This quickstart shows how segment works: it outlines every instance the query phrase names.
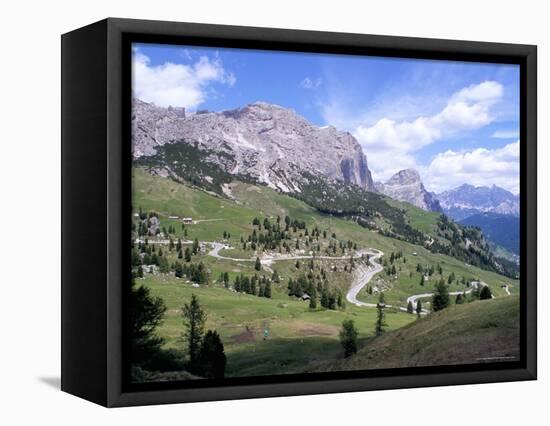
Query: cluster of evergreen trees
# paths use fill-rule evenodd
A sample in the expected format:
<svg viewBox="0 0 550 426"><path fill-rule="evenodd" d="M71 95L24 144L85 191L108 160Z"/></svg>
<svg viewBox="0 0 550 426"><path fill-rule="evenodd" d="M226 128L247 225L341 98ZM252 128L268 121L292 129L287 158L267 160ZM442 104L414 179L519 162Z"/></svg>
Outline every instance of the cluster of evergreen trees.
<svg viewBox="0 0 550 426"><path fill-rule="evenodd" d="M384 267L387 276L396 276L398 271L396 267L396 264L399 259L402 259L402 263L405 264L407 261L406 257L404 257L402 251L392 252L389 257L385 256L382 259L382 263ZM401 268L398 269L401 270Z"/></svg>
<svg viewBox="0 0 550 426"><path fill-rule="evenodd" d="M299 275L296 279L289 279L287 287L289 297L296 297L300 298L307 294L309 297L310 309L316 309L319 303L322 308L332 310L345 309L345 302L342 292L338 289L331 289L326 280L322 281L320 276L317 278L317 284L311 271L307 275L303 274Z"/></svg>
<svg viewBox="0 0 550 426"><path fill-rule="evenodd" d="M153 265L158 267L161 273L166 273L170 272L171 268L167 257L160 246L159 246L158 250L154 244L143 243L139 243L138 246L133 248L131 258L132 266L138 269L135 273L137 277L142 278L143 276L143 265Z"/></svg>
<svg viewBox="0 0 550 426"><path fill-rule="evenodd" d="M448 286L442 277L436 284L432 298L432 308L434 312L444 309L451 305L451 298L448 290ZM484 300L492 298L492 293L489 286L478 283L468 295L465 291L458 294L455 299L455 303L458 304L468 303L477 300Z"/></svg>
<svg viewBox="0 0 550 426"><path fill-rule="evenodd" d="M210 275L206 267L201 260L198 264L194 263L183 263L183 264L178 261L176 261L174 265L174 272L176 277L181 278L186 277L190 280L198 284L204 285L208 285L210 281Z"/></svg>
<svg viewBox="0 0 550 426"><path fill-rule="evenodd" d="M142 210L141 206L139 209L138 218L137 224L133 222L132 225L132 230L138 234L138 236L148 236L152 231L149 227L149 220L153 218L159 219L158 213L154 211L147 212ZM160 234L161 230L157 227L154 234Z"/></svg>
<svg viewBox="0 0 550 426"><path fill-rule="evenodd" d="M272 290L271 285L272 281L263 274L260 278L256 274L251 277L245 276L242 274L237 276L236 275L233 285L233 289L237 292L241 292L261 297L272 298ZM228 287L228 284L225 285ZM224 281L225 284L225 278Z"/></svg>
<svg viewBox="0 0 550 426"><path fill-rule="evenodd" d="M149 222L153 217L160 221L159 214L154 211L145 212L140 206L137 221L132 223L132 231L136 233L140 237L146 237L152 234L152 231L149 226ZM154 234L158 235L162 233L164 236L169 237L173 247L173 238L175 238L177 233L176 227L171 224L168 227L164 226L157 226ZM185 238L188 236L188 231L184 223L181 224L181 229Z"/></svg>
<svg viewBox="0 0 550 426"><path fill-rule="evenodd" d="M185 253L185 261L183 264L180 260L170 263L166 254L160 246L156 248L155 244L149 244L147 241L140 243L132 249L131 263L134 269L133 275L141 279L144 275L144 265L149 266L157 266L160 273L165 273L174 272L175 276L179 278L186 276L192 281L201 284L207 285L210 280L209 272L202 261L197 264L191 262L191 254L194 252L198 253L198 240L195 240L192 248L186 248ZM178 260L184 257L180 239L178 242L175 247L178 251Z"/></svg>
<svg viewBox="0 0 550 426"><path fill-rule="evenodd" d="M416 266L416 272L421 273L420 285L425 286L425 276L432 277L436 272L440 277L440 279L444 279L444 272L441 264L437 264L434 268L434 265L426 265L424 266L419 263ZM455 273L451 272L447 277L446 281L449 286L454 282L456 282L469 287L471 281L475 281L472 277L469 281L463 276L457 278Z"/></svg>
<svg viewBox="0 0 550 426"><path fill-rule="evenodd" d="M283 220L279 216L273 221L265 217L262 222L257 216L253 219L252 224L254 228L248 236L241 236L240 240L243 250L252 249L250 250L270 251L274 250L289 253L293 250L298 250L305 248L315 251L320 252L321 248L320 239L327 239L327 230L321 230L316 226L312 228L308 228L305 222L290 218L289 216L285 216ZM346 250L357 249L357 245L351 241L345 242L340 242L330 241L329 248L325 250L327 254L336 254L339 246L341 252L344 254ZM336 239L335 232L330 238Z"/></svg>
<svg viewBox="0 0 550 426"><path fill-rule="evenodd" d="M202 377L211 378L223 378L226 364L226 358L223 344L218 333L214 330L205 331L206 313L200 304L196 296L192 295L191 300L182 307L182 315L184 322L184 330L183 335L185 342L184 352L187 352L188 359L184 363L173 351L163 350L164 339L157 335L157 328L162 322L167 308L161 298L152 296L149 289L144 286L137 286L132 280L129 304L130 334L130 353L132 366L152 371L168 371L187 370Z"/></svg>

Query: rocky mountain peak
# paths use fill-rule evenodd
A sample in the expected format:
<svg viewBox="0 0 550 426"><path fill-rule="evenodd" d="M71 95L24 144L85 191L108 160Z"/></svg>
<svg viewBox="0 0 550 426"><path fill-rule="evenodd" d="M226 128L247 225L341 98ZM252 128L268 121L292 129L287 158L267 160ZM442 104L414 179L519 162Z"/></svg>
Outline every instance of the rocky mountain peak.
<svg viewBox="0 0 550 426"><path fill-rule="evenodd" d="M405 169L398 172L393 175L386 183L387 184L393 185L397 184L401 185L412 184L417 184L422 185L421 179L419 174L417 170L410 168L409 169Z"/></svg>
<svg viewBox="0 0 550 426"><path fill-rule="evenodd" d="M421 178L417 170L413 169L405 169L396 173L384 183L378 183L376 186L378 191L390 197L399 201L407 202L419 208L429 211L435 211L442 212L441 207L433 194L427 191L422 183Z"/></svg>
<svg viewBox="0 0 550 426"><path fill-rule="evenodd" d="M366 157L356 139L350 133L339 131L333 127L317 127L292 110L264 102L256 102L240 108L219 112L199 112L182 116L174 112L135 99L133 114L133 152L135 158L154 155L158 146L179 142L191 143L199 149L209 152L209 160L223 168L227 173L246 175L279 190L286 192L298 192L302 171L354 184L364 189L373 190L374 186Z"/></svg>

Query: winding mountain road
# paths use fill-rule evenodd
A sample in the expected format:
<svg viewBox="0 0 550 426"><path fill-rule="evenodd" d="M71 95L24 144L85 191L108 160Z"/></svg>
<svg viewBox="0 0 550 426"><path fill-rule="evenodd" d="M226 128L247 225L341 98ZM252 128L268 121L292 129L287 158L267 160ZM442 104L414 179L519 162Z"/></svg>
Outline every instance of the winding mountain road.
<svg viewBox="0 0 550 426"><path fill-rule="evenodd" d="M368 284L373 277L375 275L383 270L383 266L375 261L385 254L381 251L377 249L375 253L370 248L371 252L366 252L371 256L368 261L373 267L365 266L359 266L355 279L347 293L346 298L349 302L355 304L356 306L371 307L376 307L378 304L367 303L357 300L357 296L362 289Z"/></svg>
<svg viewBox="0 0 550 426"><path fill-rule="evenodd" d="M319 255L287 255L283 254L279 255L264 256L260 259L261 265L268 265L276 261L312 259L348 260L353 256L342 256L338 257ZM226 244L215 242L204 242L203 244L207 244L212 246L212 249L207 254L218 259L235 261L248 262L255 262L256 258L234 258L220 255L220 250L225 249L230 249L231 247ZM359 251L354 258L359 258L368 252Z"/></svg>
<svg viewBox="0 0 550 426"><path fill-rule="evenodd" d="M376 261L385 254L377 249L370 248L367 250L358 251L354 257L358 259L365 255L369 255L369 259L367 265L361 265L357 267L357 271L353 282L346 295L348 302L360 307L376 308L378 304L363 302L357 299L358 294L371 280L375 275L383 271L383 266ZM266 268L274 262L281 261L307 259L318 259L341 260L349 259L353 256L342 256L338 257L328 256L302 255L295 255L275 254L277 255L265 256L259 262ZM207 252L207 255L223 260L239 262L255 262L256 258L235 258L221 255L220 251L226 249L231 249L230 245L222 243L201 241L200 246L211 246L211 250ZM409 296L406 300L406 306L410 302L413 307L413 311L416 311L417 301L419 299L432 297L434 293L423 293ZM450 292L449 295L454 296L461 294L470 294L472 290L478 286L485 286L488 284L479 282L472 282L472 286L469 290ZM190 244L194 242L185 239L182 244ZM402 311L407 312L407 308L401 306L397 307ZM421 314L427 314L429 310L423 309ZM508 294L511 294L506 286L505 290ZM384 305L390 309L393 305ZM164 244L164 241L158 243Z"/></svg>

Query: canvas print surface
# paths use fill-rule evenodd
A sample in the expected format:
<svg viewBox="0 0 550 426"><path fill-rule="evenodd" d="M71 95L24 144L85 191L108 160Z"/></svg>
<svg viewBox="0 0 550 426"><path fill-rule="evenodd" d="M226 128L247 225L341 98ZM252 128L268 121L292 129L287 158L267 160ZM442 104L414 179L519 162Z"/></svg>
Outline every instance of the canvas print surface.
<svg viewBox="0 0 550 426"><path fill-rule="evenodd" d="M129 295L131 380L136 383L266 376L519 361L519 292L519 67L514 65L166 45L134 44L132 50L132 287Z"/></svg>

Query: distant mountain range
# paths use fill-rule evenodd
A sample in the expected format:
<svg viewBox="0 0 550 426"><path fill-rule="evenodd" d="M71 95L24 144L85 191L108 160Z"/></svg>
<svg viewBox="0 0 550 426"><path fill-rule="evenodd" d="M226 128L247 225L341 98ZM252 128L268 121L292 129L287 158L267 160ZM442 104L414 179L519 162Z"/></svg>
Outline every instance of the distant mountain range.
<svg viewBox="0 0 550 426"><path fill-rule="evenodd" d="M436 195L445 214L454 219L459 221L476 214L481 213L495 213L505 215L519 216L519 197L504 189L496 186L486 187L485 186L477 187L471 185L465 184L456 188Z"/></svg>

